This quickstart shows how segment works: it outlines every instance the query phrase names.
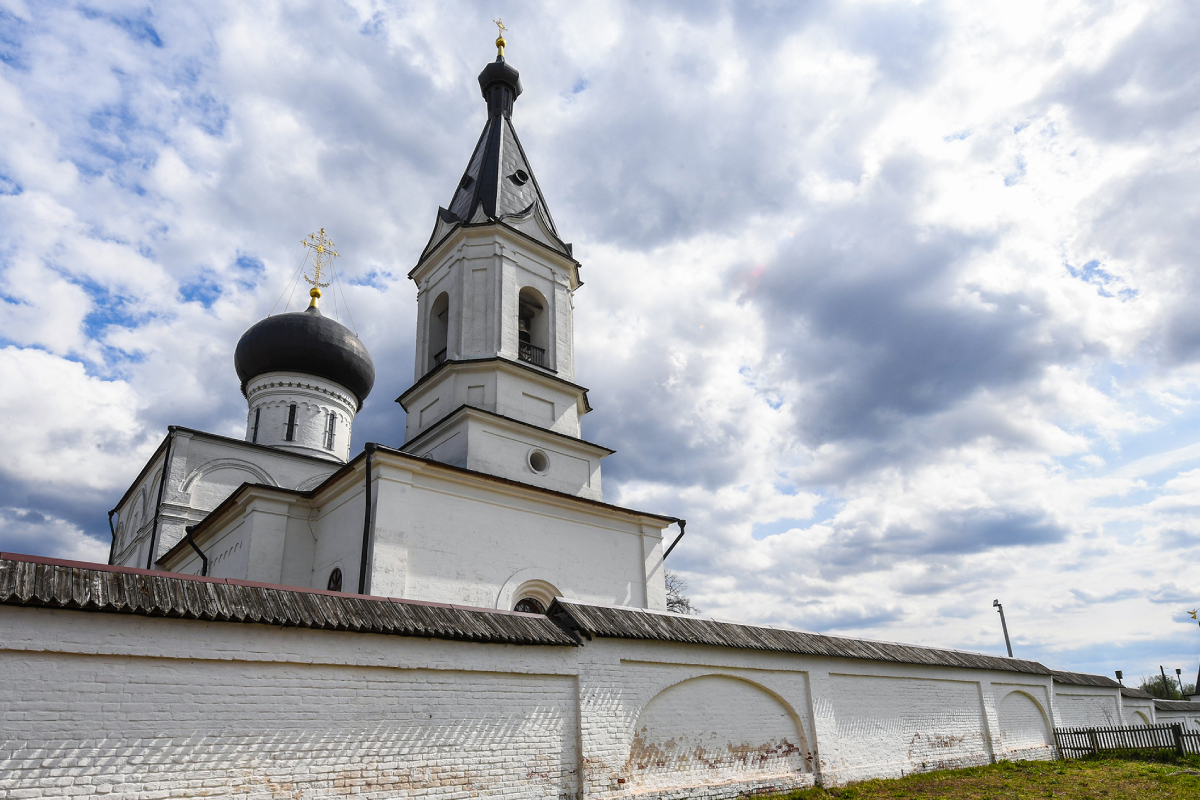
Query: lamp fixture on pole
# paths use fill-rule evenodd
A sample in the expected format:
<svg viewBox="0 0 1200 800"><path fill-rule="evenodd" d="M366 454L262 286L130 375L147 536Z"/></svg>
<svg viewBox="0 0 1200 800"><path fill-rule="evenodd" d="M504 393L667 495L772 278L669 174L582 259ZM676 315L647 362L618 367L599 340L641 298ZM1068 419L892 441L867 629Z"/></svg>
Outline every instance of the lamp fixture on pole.
<svg viewBox="0 0 1200 800"><path fill-rule="evenodd" d="M1009 635L1007 629L1003 607L999 600L997 598L993 603L993 607L998 609L1000 616L1008 655L1011 659L1013 656Z"/></svg>

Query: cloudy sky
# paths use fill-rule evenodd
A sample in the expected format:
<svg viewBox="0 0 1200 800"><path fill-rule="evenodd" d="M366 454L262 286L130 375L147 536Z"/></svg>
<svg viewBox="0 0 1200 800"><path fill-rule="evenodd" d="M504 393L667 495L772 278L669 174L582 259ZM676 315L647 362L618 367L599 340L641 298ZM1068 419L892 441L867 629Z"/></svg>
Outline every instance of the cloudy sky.
<svg viewBox="0 0 1200 800"><path fill-rule="evenodd" d="M1015 653L1059 668L1138 675L1179 667L1195 675L1200 631L1185 613L1200 602L1200 270L1200 7L1193 2L535 2L55 3L0 0L0 549L106 560L107 514L172 423L240 437L246 416L231 358L239 334L270 310L300 259L299 239L324 225L338 243L350 312L378 367L377 387L356 424L355 442L402 443L403 411L391 401L412 382L415 289L405 278L456 184L485 119L475 75L494 54L495 15L510 27L508 55L526 86L513 117L559 227L584 265L576 319L579 381L593 390L584 436L619 450L604 465L609 501L689 519L688 536L670 558L706 614L846 634L1003 653L994 597L1005 603Z"/></svg>

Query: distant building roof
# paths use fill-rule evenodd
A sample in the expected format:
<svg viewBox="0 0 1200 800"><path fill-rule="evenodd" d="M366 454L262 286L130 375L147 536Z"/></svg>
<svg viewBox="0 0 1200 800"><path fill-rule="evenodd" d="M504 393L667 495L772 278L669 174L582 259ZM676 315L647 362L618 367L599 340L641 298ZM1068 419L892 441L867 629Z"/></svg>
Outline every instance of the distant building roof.
<svg viewBox="0 0 1200 800"><path fill-rule="evenodd" d="M1172 711L1196 713L1200 714L1200 703L1185 701L1155 699L1154 704L1157 711Z"/></svg>
<svg viewBox="0 0 1200 800"><path fill-rule="evenodd" d="M247 623L489 643L568 646L578 642L545 616L444 604L285 587L231 579L215 579L0 552L0 604L240 623Z"/></svg>
<svg viewBox="0 0 1200 800"><path fill-rule="evenodd" d="M982 669L1045 675L1051 674L1051 670L1036 662L960 651L815 634L795 630L745 625L706 618L623 607L602 606L566 601L560 598L555 601L548 613L552 616L567 615L566 623L586 636L674 642L767 651L924 665Z"/></svg>
<svg viewBox="0 0 1200 800"><path fill-rule="evenodd" d="M1051 670L1054 682L1067 685L1091 686L1109 688L1121 688L1119 682L1105 676L1092 674L1063 671Z"/></svg>

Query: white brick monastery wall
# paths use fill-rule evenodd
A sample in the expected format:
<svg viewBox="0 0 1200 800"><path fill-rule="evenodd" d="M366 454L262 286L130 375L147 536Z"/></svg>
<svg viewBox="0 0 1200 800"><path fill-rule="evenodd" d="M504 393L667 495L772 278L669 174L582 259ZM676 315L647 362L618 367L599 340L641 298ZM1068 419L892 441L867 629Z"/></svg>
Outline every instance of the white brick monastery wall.
<svg viewBox="0 0 1200 800"><path fill-rule="evenodd" d="M1111 727L1125 724L1134 725L1141 723L1140 719L1132 718L1123 720L1119 703L1119 695L1117 691L1100 687L1065 685L1055 685L1056 709L1058 713L1058 724L1063 727Z"/></svg>
<svg viewBox="0 0 1200 800"><path fill-rule="evenodd" d="M1022 757L1049 758L1050 676L807 657L702 646L597 639L577 648L506 646L98 613L0 606L0 798L90 796L137 797L210 796L314 798L335 796L453 798L465 796L538 798L729 797L757 789L803 787Z"/></svg>

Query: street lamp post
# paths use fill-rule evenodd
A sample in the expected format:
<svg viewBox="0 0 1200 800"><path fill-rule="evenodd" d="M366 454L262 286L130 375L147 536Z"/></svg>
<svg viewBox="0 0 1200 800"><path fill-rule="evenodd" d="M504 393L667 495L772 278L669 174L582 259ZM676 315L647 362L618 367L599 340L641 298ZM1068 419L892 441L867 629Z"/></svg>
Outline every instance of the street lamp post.
<svg viewBox="0 0 1200 800"><path fill-rule="evenodd" d="M1176 668L1177 681L1179 685L1181 693L1181 699L1187 700L1187 697L1181 677L1181 668Z"/></svg>
<svg viewBox="0 0 1200 800"><path fill-rule="evenodd" d="M993 603L993 607L997 608L1000 615L1008 655L1011 659L1013 655L1002 604L1001 604L997 598Z"/></svg>

